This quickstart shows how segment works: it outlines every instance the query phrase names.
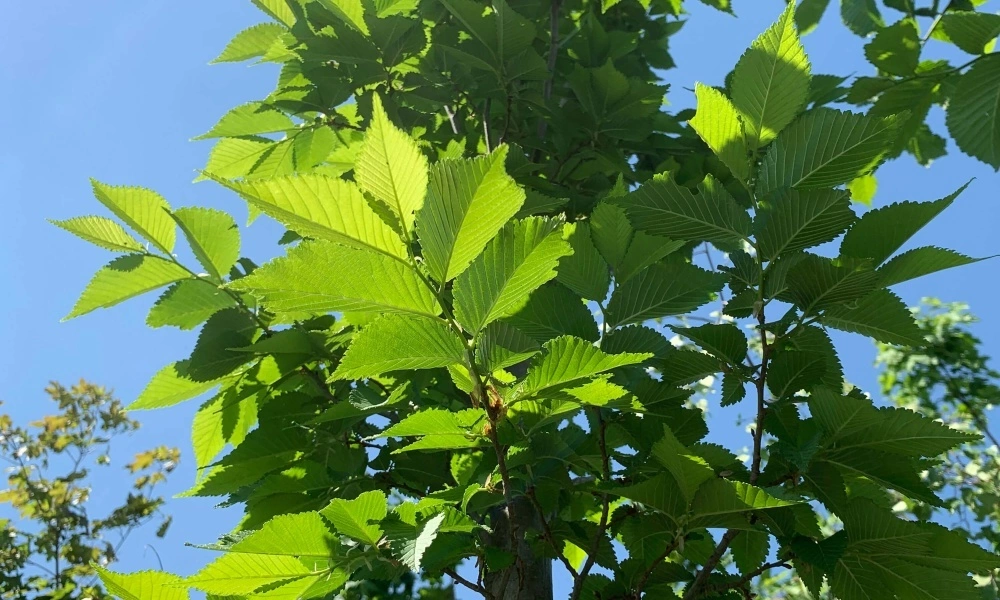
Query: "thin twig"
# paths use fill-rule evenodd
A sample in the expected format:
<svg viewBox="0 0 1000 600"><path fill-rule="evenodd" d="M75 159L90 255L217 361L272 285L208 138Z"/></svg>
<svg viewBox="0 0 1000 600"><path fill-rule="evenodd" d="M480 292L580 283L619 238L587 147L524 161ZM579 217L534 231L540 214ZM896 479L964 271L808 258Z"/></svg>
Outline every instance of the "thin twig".
<svg viewBox="0 0 1000 600"><path fill-rule="evenodd" d="M766 395L766 378L771 349L767 343L767 334L765 330L765 316L763 307L761 307L757 314L762 346L760 370L758 377L755 382L757 390L757 413L755 427L753 434L754 447L751 471L749 480L750 484L755 484L761 472L763 430L767 407L765 399Z"/></svg>
<svg viewBox="0 0 1000 600"><path fill-rule="evenodd" d="M766 563L753 571L744 575L738 580L734 582L712 586L707 586L705 591L716 593L740 588L744 586L755 578L767 571L773 568L780 567L791 568L786 559L781 559Z"/></svg>
<svg viewBox="0 0 1000 600"><path fill-rule="evenodd" d="M609 497L607 493L602 495L602 510L597 532L587 552L587 558L578 575L575 579L571 596L571 600L577 600L582 592L585 578L593 567L596 561L596 556L599 550L601 541L607 532L610 507ZM610 480L610 458L607 451L606 434L606 422L602 417L600 410L596 408L595 412L598 423L599 444L602 460L602 479L606 481Z"/></svg>
<svg viewBox="0 0 1000 600"><path fill-rule="evenodd" d="M453 569L449 568L444 568L442 572L452 578L455 582L464 586L469 589L486 597L487 593L486 589L480 585L469 580L460 575Z"/></svg>
<svg viewBox="0 0 1000 600"><path fill-rule="evenodd" d="M533 489L529 489L526 495L530 500L538 512L539 518L542 525L543 536L553 548L563 564L574 579L575 580L580 579L580 575L561 551L556 543L550 527L544 513L544 509L535 496Z"/></svg>
<svg viewBox="0 0 1000 600"><path fill-rule="evenodd" d="M741 530L735 529L728 529L715 550L701 570L699 571L691 585L687 589L682 600L693 600L698 597L700 590L722 558L732 541L740 534Z"/></svg>
<svg viewBox="0 0 1000 600"><path fill-rule="evenodd" d="M543 97L546 102L551 98L553 90L556 63L558 54L559 44L559 16L562 0L551 0L550 15L550 39L547 62L548 77L543 85ZM547 132L547 122L544 117L539 120L536 132L539 144L545 139Z"/></svg>
<svg viewBox="0 0 1000 600"><path fill-rule="evenodd" d="M445 105L444 108L445 113L449 121L453 134L457 134L459 133L455 119L455 114L448 105Z"/></svg>
<svg viewBox="0 0 1000 600"><path fill-rule="evenodd" d="M670 554L676 550L684 536L678 536L669 543L665 549L652 563L643 573L640 578L634 591L637 598L641 596L645 586L656 567L668 558Z"/></svg>
<svg viewBox="0 0 1000 600"><path fill-rule="evenodd" d="M487 98L484 103L483 120L483 129L485 146L487 152L491 152L492 148L491 144L489 123L491 108L491 98Z"/></svg>

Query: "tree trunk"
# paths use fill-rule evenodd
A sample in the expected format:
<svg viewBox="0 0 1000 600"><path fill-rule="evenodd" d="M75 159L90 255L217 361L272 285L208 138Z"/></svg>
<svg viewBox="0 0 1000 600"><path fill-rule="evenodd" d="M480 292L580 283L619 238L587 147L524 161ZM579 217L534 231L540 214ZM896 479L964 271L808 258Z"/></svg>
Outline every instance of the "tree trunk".
<svg viewBox="0 0 1000 600"><path fill-rule="evenodd" d="M511 552L516 556L516 560L507 570L486 573L484 584L492 600L553 600L552 569L552 558L536 557L524 539L526 531L540 531L542 527L541 521L532 503L523 496L515 499L511 506L503 505L496 508L491 512L494 531L489 540L491 545ZM515 528L517 549L511 549L511 526Z"/></svg>

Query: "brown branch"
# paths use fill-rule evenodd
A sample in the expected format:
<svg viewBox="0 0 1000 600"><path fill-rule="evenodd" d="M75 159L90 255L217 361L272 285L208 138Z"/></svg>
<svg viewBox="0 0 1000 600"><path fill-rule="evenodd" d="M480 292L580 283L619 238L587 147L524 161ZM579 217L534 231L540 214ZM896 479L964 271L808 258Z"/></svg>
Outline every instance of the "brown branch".
<svg viewBox="0 0 1000 600"><path fill-rule="evenodd" d="M765 309L761 307L757 315L760 332L762 348L760 369L758 377L755 382L757 391L757 413L753 439L754 447L749 484L755 484L760 475L761 470L763 429L767 408L765 400L766 390L766 379L771 350L767 343L767 334L765 328Z"/></svg>
<svg viewBox="0 0 1000 600"><path fill-rule="evenodd" d="M765 572L773 568L780 567L791 568L786 559L781 559L768 563L766 563L753 571L744 575L738 580L734 582L712 586L705 587L706 592L718 593L741 588L751 581Z"/></svg>
<svg viewBox="0 0 1000 600"><path fill-rule="evenodd" d="M453 569L449 568L444 568L442 572L452 578L457 583L485 597L487 597L487 592L484 587L465 578L460 575Z"/></svg>
<svg viewBox="0 0 1000 600"><path fill-rule="evenodd" d="M596 555L599 550L601 541L604 537L608 528L608 520L610 507L608 494L604 493L602 497L602 510L598 530L587 553L587 558L578 575L575 579L571 596L571 600L577 600L582 592L584 580L596 562ZM602 458L602 479L607 482L610 477L610 458L607 451L606 434L606 423L601 414L600 409L596 409L595 412L598 423L599 445Z"/></svg>
<svg viewBox="0 0 1000 600"><path fill-rule="evenodd" d="M547 60L547 68L549 75L543 85L543 97L546 102L551 98L553 90L556 63L559 45L559 16L562 0L551 0L550 15L550 39ZM540 146L547 134L547 122L543 116L539 122L537 127L536 134Z"/></svg>
<svg viewBox="0 0 1000 600"><path fill-rule="evenodd" d="M684 536L677 536L674 540L669 543L665 549L642 574L635 589L635 597L640 599L645 586L656 567L668 558L670 554L676 550Z"/></svg>
<svg viewBox="0 0 1000 600"><path fill-rule="evenodd" d="M544 513L544 509L539 502L536 497L533 489L529 489L526 495L531 501L537 512L542 526L543 536L553 549L574 580L580 579L581 575L576 570L565 556L556 543L550 527Z"/></svg>
<svg viewBox="0 0 1000 600"><path fill-rule="evenodd" d="M691 585L686 590L682 600L693 600L698 597L700 590L716 567L732 542L742 531L735 529L729 529L723 536L712 555L700 571L699 571Z"/></svg>

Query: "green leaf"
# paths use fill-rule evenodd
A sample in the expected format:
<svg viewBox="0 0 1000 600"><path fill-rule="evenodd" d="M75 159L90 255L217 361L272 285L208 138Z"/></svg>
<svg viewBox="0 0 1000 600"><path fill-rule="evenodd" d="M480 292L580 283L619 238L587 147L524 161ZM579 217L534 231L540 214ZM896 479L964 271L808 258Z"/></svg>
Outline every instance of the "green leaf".
<svg viewBox="0 0 1000 600"><path fill-rule="evenodd" d="M680 443L668 427L664 426L662 438L652 446L650 454L670 472L678 483L687 502L691 502L700 485L715 476L715 472L704 459L691 453L684 445Z"/></svg>
<svg viewBox="0 0 1000 600"><path fill-rule="evenodd" d="M239 229L232 217L223 211L199 207L188 207L175 210L172 215L186 237L196 258L216 280L222 280L223 276L229 272L239 257L240 247L240 238Z"/></svg>
<svg viewBox="0 0 1000 600"><path fill-rule="evenodd" d="M216 381L196 381L188 377L189 361L180 361L166 366L158 372L147 385L137 399L126 408L130 410L141 410L168 407L193 398L215 387L220 382Z"/></svg>
<svg viewBox="0 0 1000 600"><path fill-rule="evenodd" d="M1000 54L991 54L978 61L965 73L958 78L958 83L950 98L947 109L946 124L956 143L963 152L980 160L1000 170L1000 87Z"/></svg>
<svg viewBox="0 0 1000 600"><path fill-rule="evenodd" d="M953 44L966 52L979 55L987 52L986 46L1000 35L1000 15L982 12L962 11L948 11L942 15L939 26Z"/></svg>
<svg viewBox="0 0 1000 600"><path fill-rule="evenodd" d="M706 324L696 327L670 327L674 332L691 340L704 350L722 360L734 365L742 364L746 358L748 349L748 342L746 336L735 324Z"/></svg>
<svg viewBox="0 0 1000 600"><path fill-rule="evenodd" d="M873 174L868 174L857 177L847 184L847 188L850 193L850 197L852 201L860 203L870 207L873 199L877 191L877 179Z"/></svg>
<svg viewBox="0 0 1000 600"><path fill-rule="evenodd" d="M668 238L653 236L641 231L636 231L626 253L615 273L615 280L619 285L627 281L647 267L661 260L668 255L684 247L688 243L682 240L672 240Z"/></svg>
<svg viewBox="0 0 1000 600"><path fill-rule="evenodd" d="M198 140L225 137L234 137L249 136L285 132L294 129L295 125L290 118L280 111L275 109L260 102L251 102L236 107L227 112L212 129L194 139Z"/></svg>
<svg viewBox="0 0 1000 600"><path fill-rule="evenodd" d="M828 334L821 328L809 325L803 326L799 325L786 339L790 345L789 347L801 353L817 354L824 357L825 366L822 381L823 385L831 389L840 390L843 386L843 369L835 348Z"/></svg>
<svg viewBox="0 0 1000 600"><path fill-rule="evenodd" d="M504 167L508 151L506 146L501 146L491 154L473 159L447 160L436 163L431 169L428 196L418 216L417 225L424 258L432 275L440 282L450 281L465 270L503 226L517 213L526 198L524 192L506 172Z"/></svg>
<svg viewBox="0 0 1000 600"><path fill-rule="evenodd" d="M251 275L228 284L233 289L252 294L262 300L270 309L278 311L305 311L317 314L335 311L347 311L389 313L407 313L434 318L440 310L436 298L411 268L382 254L343 246L325 241L313 241L301 244L289 250L288 255L274 260L256 270Z"/></svg>
<svg viewBox="0 0 1000 600"><path fill-rule="evenodd" d="M138 187L110 186L91 179L93 191L96 198L127 225L168 255L173 251L176 234L174 223L170 216L170 207L164 198L151 190Z"/></svg>
<svg viewBox="0 0 1000 600"><path fill-rule="evenodd" d="M875 37L865 47L865 55L870 63L880 70L894 75L905 76L912 75L916 70L920 60L921 44L916 25L912 20L904 19L892 25L880 29Z"/></svg>
<svg viewBox="0 0 1000 600"><path fill-rule="evenodd" d="M320 4L331 11L336 16L347 24L366 36L370 34L369 29L365 21L365 10L361 0L320 0Z"/></svg>
<svg viewBox="0 0 1000 600"><path fill-rule="evenodd" d="M687 511L687 503L680 488L675 480L671 475L663 473L652 478L631 486L611 488L607 491L613 495L623 497L659 511L672 520L675 527L681 526L681 518Z"/></svg>
<svg viewBox="0 0 1000 600"><path fill-rule="evenodd" d="M400 315L386 315L366 326L357 334L333 376L334 379L358 380L377 376L391 371L427 369L459 364L464 361L465 347L461 338L442 321L438 319L417 318Z"/></svg>
<svg viewBox="0 0 1000 600"><path fill-rule="evenodd" d="M167 573L155 571L143 571L126 574L112 572L98 565L93 565L95 570L107 591L123 600L188 600L189 596L187 591L178 585L183 581L181 577Z"/></svg>
<svg viewBox="0 0 1000 600"><path fill-rule="evenodd" d="M341 179L315 174L302 175L240 182L217 181L238 193L253 206L301 235L330 241L357 248L371 250L405 262L408 257L407 248L397 234L378 217L355 184Z"/></svg>
<svg viewBox="0 0 1000 600"><path fill-rule="evenodd" d="M820 353L804 351L783 350L776 353L769 365L767 376L767 386L776 399L784 399L792 396L801 390L807 390L821 383L827 367L826 363L827 357Z"/></svg>
<svg viewBox="0 0 1000 600"><path fill-rule="evenodd" d="M231 179L242 177L259 176L253 172L262 161L274 151L274 142L266 138L256 137L248 138L223 138L216 143L208 154L208 161L205 165L205 171L216 177Z"/></svg>
<svg viewBox="0 0 1000 600"><path fill-rule="evenodd" d="M797 7L795 11L795 24L800 34L804 36L816 28L823 16L831 0L803 0Z"/></svg>
<svg viewBox="0 0 1000 600"><path fill-rule="evenodd" d="M654 264L616 289L612 295L605 312L609 326L615 327L661 317L686 313L710 301L721 288L726 278L724 274L710 272L678 260L665 263Z"/></svg>
<svg viewBox="0 0 1000 600"><path fill-rule="evenodd" d="M283 25L276 23L261 23L243 30L230 41L220 55L212 61L212 63L237 62L246 60L264 55L268 50L287 30Z"/></svg>
<svg viewBox="0 0 1000 600"><path fill-rule="evenodd" d="M262 528L243 538L231 547L230 551L235 553L280 556L290 556L324 558L331 558L340 542L321 515L315 511L302 513L278 515L264 524Z"/></svg>
<svg viewBox="0 0 1000 600"><path fill-rule="evenodd" d="M770 537L767 532L754 530L742 531L732 542L730 548L735 563L740 572L745 575L753 572L766 561L770 543Z"/></svg>
<svg viewBox="0 0 1000 600"><path fill-rule="evenodd" d="M188 362L186 376L196 381L215 381L227 375L253 358L250 354L236 350L251 344L258 328L256 321L245 309L233 307L216 313L208 319L202 329Z"/></svg>
<svg viewBox="0 0 1000 600"><path fill-rule="evenodd" d="M821 321L831 327L868 336L878 341L890 344L915 345L922 343L923 335L906 306L899 297L884 289L869 294L851 306L832 307L823 314Z"/></svg>
<svg viewBox="0 0 1000 600"><path fill-rule="evenodd" d="M730 372L723 375L720 405L724 407L733 405L741 401L746 395L746 390L744 382L739 375Z"/></svg>
<svg viewBox="0 0 1000 600"><path fill-rule="evenodd" d="M700 185L697 196L686 188L680 186L671 179L659 178L645 184L635 191L615 200L626 212L633 225L649 234L680 240L692 240L729 243L746 238L750 234L751 218L720 185Z"/></svg>
<svg viewBox="0 0 1000 600"><path fill-rule="evenodd" d="M507 319L509 323L539 343L564 335L569 335L596 342L599 336L597 324L591 311L580 297L561 284L551 283L541 287L533 293L524 307Z"/></svg>
<svg viewBox="0 0 1000 600"><path fill-rule="evenodd" d="M754 234L763 260L771 261L784 254L815 246L833 240L846 230L856 219L845 193L839 190L800 190L781 188L772 193L761 205L754 223Z"/></svg>
<svg viewBox="0 0 1000 600"><path fill-rule="evenodd" d="M410 240L415 214L423 205L428 183L427 161L413 140L391 123L383 107L381 99L376 93L373 97L371 121L365 135L364 143L356 159L355 178L361 189L369 193L393 215L404 239Z"/></svg>
<svg viewBox="0 0 1000 600"><path fill-rule="evenodd" d="M252 391L244 391L238 386L226 389L202 405L195 414L192 424L191 438L196 468L201 469L207 467L224 447L230 442L235 446L241 443L257 418L256 394Z"/></svg>
<svg viewBox="0 0 1000 600"><path fill-rule="evenodd" d="M436 408L432 408L413 413L383 431L377 437L439 436L454 435L464 436L468 434L471 427L486 420L486 412L481 409L467 409L460 411L454 411Z"/></svg>
<svg viewBox="0 0 1000 600"><path fill-rule="evenodd" d="M298 559L291 556L276 556L256 554L226 553L192 576L186 579L185 583L194 588L205 592L227 596L249 594L262 587L313 575L313 571Z"/></svg>
<svg viewBox="0 0 1000 600"><path fill-rule="evenodd" d="M629 247L634 231L625 212L621 207L606 201L602 201L595 206L589 224L594 244L600 253L611 267L616 270L623 260Z"/></svg>
<svg viewBox="0 0 1000 600"><path fill-rule="evenodd" d="M746 182L750 177L750 162L743 122L733 103L721 91L697 82L695 90L697 109L695 116L690 121L690 125L717 156L730 170L739 181Z"/></svg>
<svg viewBox="0 0 1000 600"><path fill-rule="evenodd" d="M124 301L183 279L191 278L191 274L181 266L168 260L150 255L130 254L115 259L100 269L90 281L71 311L63 320L68 320L100 308L108 308Z"/></svg>
<svg viewBox="0 0 1000 600"><path fill-rule="evenodd" d="M879 277L879 285L888 287L903 282L946 269L963 266L983 260L970 257L951 250L930 246L926 246L910 250L893 258L875 272Z"/></svg>
<svg viewBox="0 0 1000 600"><path fill-rule="evenodd" d="M172 285L161 295L149 312L145 323L151 327L160 327L166 325L175 326L185 330L194 328L219 311L234 306L235 302L231 296L207 280L186 279Z"/></svg>
<svg viewBox="0 0 1000 600"><path fill-rule="evenodd" d="M712 355L689 349L674 349L666 354L660 368L663 375L662 380L677 386L690 384L709 376L713 376L724 369L723 364Z"/></svg>
<svg viewBox="0 0 1000 600"><path fill-rule="evenodd" d="M334 525L337 532L370 546L376 546L382 536L382 530L378 524L387 516L387 498L383 492L375 490L362 493L353 500L335 499L325 508L319 512Z"/></svg>
<svg viewBox="0 0 1000 600"><path fill-rule="evenodd" d="M118 223L105 217L95 216L81 216L62 221L49 220L51 223L89 242L106 249L118 252L142 252L145 248L139 241L134 238Z"/></svg>
<svg viewBox="0 0 1000 600"><path fill-rule="evenodd" d="M786 297L800 307L805 315L809 315L829 307L859 299L875 289L878 278L868 263L848 259L838 262L811 254L807 254L789 270L786 280L787 289L782 297Z"/></svg>
<svg viewBox="0 0 1000 600"><path fill-rule="evenodd" d="M387 537L394 552L407 567L416 572L420 571L423 558L431 544L437 537L439 529L447 516L446 512L440 512L417 525L411 526L400 522L392 523L395 527L386 524Z"/></svg>
<svg viewBox="0 0 1000 600"><path fill-rule="evenodd" d="M910 498L928 503L932 506L942 507L941 501L918 474L927 467L918 465L911 458L868 450L848 449L827 451L823 452L822 461L833 465L846 477L854 478L862 477L882 488L894 490Z"/></svg>
<svg viewBox="0 0 1000 600"><path fill-rule="evenodd" d="M767 152L759 169L757 193L762 194L781 187L814 188L827 188L843 184L871 171L889 151L896 139L899 117L895 115L884 118L878 118L826 108L818 108L808 112L783 131Z"/></svg>
<svg viewBox="0 0 1000 600"><path fill-rule="evenodd" d="M502 321L493 323L486 328L476 346L476 361L485 367L486 371L490 372L516 364L531 357L540 350L540 346L536 341L508 323Z"/></svg>
<svg viewBox="0 0 1000 600"><path fill-rule="evenodd" d="M876 266L884 262L918 231L952 203L957 196L970 184L967 183L953 193L939 200L925 203L903 202L892 204L869 212L862 216L845 235L841 243L840 250L841 256L871 259Z"/></svg>
<svg viewBox="0 0 1000 600"><path fill-rule="evenodd" d="M867 414L872 423L865 428L853 428L852 432L839 438L835 445L836 449L852 448L884 452L906 456L920 456L935 457L961 445L976 441L980 436L954 429L944 424L924 416L916 412L901 408L886 408L876 409L872 407Z"/></svg>
<svg viewBox="0 0 1000 600"><path fill-rule="evenodd" d="M512 315L525 306L531 293L556 276L556 269L560 258L573 252L571 246L562 239L559 220L530 217L523 220L508 223L473 263L456 281L454 290L456 318L468 332L476 334L492 321Z"/></svg>
<svg viewBox="0 0 1000 600"><path fill-rule="evenodd" d="M586 340L569 336L562 336L544 344L542 357L536 359L530 368L520 390L521 397L533 395L548 389L561 387L622 366L637 364L652 356L648 353L632 353L610 354L603 352Z"/></svg>
<svg viewBox="0 0 1000 600"><path fill-rule="evenodd" d="M593 242L590 225L585 220L565 225L562 236L569 244L573 253L563 257L559 262L557 280L584 298L601 302L607 295L610 288L610 278L609 267Z"/></svg>
<svg viewBox="0 0 1000 600"><path fill-rule="evenodd" d="M713 478L700 487L692 503L693 513L691 527L704 527L723 526L727 523L733 523L733 516L743 520L742 514L754 510L764 510L790 506L797 503L774 497L761 488L741 482L717 478Z"/></svg>
<svg viewBox="0 0 1000 600"><path fill-rule="evenodd" d="M746 132L747 145L752 153L770 143L804 108L808 94L811 68L794 26L795 4L790 2L776 23L757 38L739 60L734 70L731 84L733 103L742 117Z"/></svg>
<svg viewBox="0 0 1000 600"><path fill-rule="evenodd" d="M856 35L864 37L879 30L884 24L875 0L841 0L841 14L844 24Z"/></svg>

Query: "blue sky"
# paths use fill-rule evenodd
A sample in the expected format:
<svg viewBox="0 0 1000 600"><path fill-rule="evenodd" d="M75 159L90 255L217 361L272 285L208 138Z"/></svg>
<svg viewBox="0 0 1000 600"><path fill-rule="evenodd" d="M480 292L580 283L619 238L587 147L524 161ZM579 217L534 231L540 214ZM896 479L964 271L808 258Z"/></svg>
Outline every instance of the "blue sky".
<svg viewBox="0 0 1000 600"><path fill-rule="evenodd" d="M50 379L71 383L82 377L115 389L124 402L133 400L154 372L168 362L187 356L194 342L194 333L144 327L145 314L155 297L139 299L65 323L59 323L94 272L112 256L48 224L45 219L61 219L84 214L105 214L90 194L89 177L116 184L142 185L160 191L174 207L196 204L228 210L245 222L245 206L233 195L210 183L190 183L204 162L211 142L189 142L235 104L261 98L272 89L276 73L272 66L208 65L234 33L265 18L245 0L176 0L61 2L9 4L0 23L0 118L9 141L0 150L0 177L5 220L0 237L0 317L5 340L0 350L0 397L17 421L38 417L50 408L42 390ZM972 177L978 178L954 205L909 244L940 244L977 257L1000 253L1000 177L989 167L963 156L949 141L949 155L926 170L906 156L881 168L875 206L898 200L931 200L944 196ZM679 68L666 73L673 105L690 106L694 81L718 84L753 38L781 12L781 0L735 0L739 20L688 1L693 18L670 43ZM211 557L208 553L182 546L184 542L209 542L235 524L238 514L213 510L211 500L181 499L168 502L175 523L165 540L156 540L149 531L137 532L126 547L120 569L157 568L157 558L143 547L151 542L168 570L190 574ZM976 330L991 355L1000 355L1000 311L992 310L1000 293L998 261L987 261L899 286L896 291L911 305L925 295L968 302L982 319ZM815 73L870 74L873 69L864 62L861 40L848 33L832 12L805 42ZM178 445L189 454L189 428L196 401L165 410L134 415L145 423L141 435L116 442L119 466L134 452L158 444ZM875 391L874 348L862 338L836 335L849 379L867 390ZM245 253L261 262L274 254L279 229L261 220L243 231ZM96 507L118 499L125 480L117 474L100 478L93 500ZM187 456L164 491L172 496L193 482L193 463ZM746 441L741 429L727 427L718 440L738 450ZM929 123L943 134L943 116L937 108ZM714 416L721 422L734 422L738 408Z"/></svg>

